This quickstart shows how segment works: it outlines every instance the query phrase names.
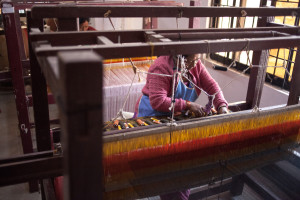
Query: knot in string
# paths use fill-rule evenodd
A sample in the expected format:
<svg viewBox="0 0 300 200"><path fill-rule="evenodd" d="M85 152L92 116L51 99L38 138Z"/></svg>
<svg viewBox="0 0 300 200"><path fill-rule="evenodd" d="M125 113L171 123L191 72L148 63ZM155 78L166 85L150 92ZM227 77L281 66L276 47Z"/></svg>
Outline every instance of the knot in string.
<svg viewBox="0 0 300 200"><path fill-rule="evenodd" d="M215 97L215 95L210 95L209 97L208 95L208 100L209 100L204 109L205 113L208 115L211 111L211 110L213 107L213 101Z"/></svg>
<svg viewBox="0 0 300 200"><path fill-rule="evenodd" d="M112 11L110 10L108 10L104 15L105 18L109 17L109 15L110 15Z"/></svg>
<svg viewBox="0 0 300 200"><path fill-rule="evenodd" d="M178 15L177 19L178 18L182 18L183 14L183 10L180 9Z"/></svg>
<svg viewBox="0 0 300 200"><path fill-rule="evenodd" d="M242 10L241 13L242 17L246 17L247 16L247 12L244 10Z"/></svg>

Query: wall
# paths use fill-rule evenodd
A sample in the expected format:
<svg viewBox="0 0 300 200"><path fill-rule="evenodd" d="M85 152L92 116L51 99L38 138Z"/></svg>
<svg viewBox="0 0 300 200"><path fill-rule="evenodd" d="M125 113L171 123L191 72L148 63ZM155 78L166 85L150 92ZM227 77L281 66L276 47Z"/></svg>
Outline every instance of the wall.
<svg viewBox="0 0 300 200"><path fill-rule="evenodd" d="M143 22L142 18L111 18L113 24L116 30L133 29L142 29ZM113 28L108 18L93 18L95 19L91 19L91 25L97 29L98 30L113 30ZM159 18L158 21L158 28L161 29L175 29L177 28L177 24L176 19L172 18ZM182 19L178 19L178 28L188 28L188 24L189 20L186 18L180 18ZM206 28L208 23L206 18L200 18L198 28ZM210 5L210 0L199 0L200 7L201 6L206 6ZM182 3L183 3L185 7L190 5L190 1L188 0L175 0L175 2ZM111 0L114 1L118 1L116 0ZM162 1L164 0L159 0Z"/></svg>

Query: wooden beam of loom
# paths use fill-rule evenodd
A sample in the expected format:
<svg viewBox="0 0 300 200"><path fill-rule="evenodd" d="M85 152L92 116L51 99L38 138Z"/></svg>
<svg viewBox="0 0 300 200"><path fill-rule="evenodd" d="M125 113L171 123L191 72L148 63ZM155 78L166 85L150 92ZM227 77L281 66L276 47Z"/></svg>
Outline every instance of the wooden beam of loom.
<svg viewBox="0 0 300 200"><path fill-rule="evenodd" d="M31 33L31 40L34 41L41 40L39 41L46 40L53 46L72 45L78 45L97 44L97 36L104 36L108 38L115 43L118 43L118 39L120 38L122 43L137 42L145 42L144 34L149 31L153 31L155 30L119 30L115 31L104 31L82 32L63 32L41 33ZM215 28L203 29L156 29L155 33L160 34L166 34L192 33L197 32L201 33L214 32L241 32L262 31L266 31L281 32L290 34L294 35L298 35L300 27L260 27L258 28L254 28L232 29L234 28L228 29L224 28L220 29Z"/></svg>
<svg viewBox="0 0 300 200"><path fill-rule="evenodd" d="M179 18L184 17L218 17L223 16L234 17L257 16L298 16L300 12L300 8L261 8L233 7L190 7L168 6L170 7L162 6L120 6L93 6L71 5L58 5L57 7L44 5L42 6L32 6L32 17L36 19L51 18L58 18L67 19L81 17L150 17L175 17ZM68 12L68 15L64 14Z"/></svg>
<svg viewBox="0 0 300 200"><path fill-rule="evenodd" d="M151 44L145 43L137 44L131 43L119 45L120 44L108 45L77 46L63 46L57 47L41 46L35 48L35 53L39 56L51 56L56 55L60 51L70 51L75 50L80 51L87 50L91 50L107 59L111 58L134 57L154 56L165 55L191 54L200 53L208 53L209 48L209 53L229 51L239 51L243 50L247 47L248 50L259 50L276 48L283 47L294 47L300 45L300 36L289 36L287 37L282 37L252 38L245 40L246 39L226 40L218 40L206 41L198 40L194 41L172 42L156 42ZM118 51L114 50L118 47Z"/></svg>
<svg viewBox="0 0 300 200"><path fill-rule="evenodd" d="M233 129L231 125L235 125L232 121L237 120L247 119L246 114L242 116L242 112L236 115L220 116L220 118L210 118L210 123L205 125L204 121L196 121L187 122L172 129L172 133L171 138L169 132L171 127L161 127L154 129L149 129L138 132L132 132L128 134L121 132L111 142L116 142L117 145L112 145L107 147L110 137L105 136L104 151L110 149L111 151L104 152L104 169L105 195L107 199L114 199L122 197L129 199L137 197L149 196L165 192L175 191L182 187L187 188L198 184L207 183L212 176L219 175L220 167L226 166L225 176L232 176L236 173L239 173L281 158L285 153L277 149L279 145L282 148L294 145L299 131L299 123L293 121L299 114L293 114L289 113L295 107L288 107L273 113L280 127L275 126L276 124L267 124L267 120L261 120L258 125L269 125L267 126L253 126L257 123L256 118L263 117L269 114L263 112L250 114L253 118L246 123L236 121L237 124L253 124L252 130L248 130L247 126L242 129ZM43 58L38 56L38 59L50 85L53 85L50 77L55 76L59 80L60 74L54 75L48 72L55 71L55 62L43 63ZM205 138L205 130L213 130L206 126L220 125L223 121L222 127L230 131L220 135L215 135ZM134 138L134 133L140 133L143 138L140 142L138 138L130 142L122 143L126 134L126 139ZM291 118L291 124L284 117L294 116L295 118ZM185 133L184 128L186 128L194 134ZM280 115L281 110L287 112L285 115ZM283 137L291 133L292 137ZM144 136L147 133L155 134L148 136ZM203 138L196 134L203 133ZM158 142L162 142L158 144L153 144L153 141ZM180 183L177 185L173 185L169 183ZM163 135L154 135L159 132ZM164 164L152 166L157 163ZM274 118L269 121L274 123ZM204 132L198 131L202 128ZM55 61L55 57L50 58ZM224 116L224 121L220 120ZM226 163L231 163L228 167ZM54 94L59 91L53 91ZM271 127L271 131L267 131ZM195 176L194 172L198 172Z"/></svg>
<svg viewBox="0 0 300 200"><path fill-rule="evenodd" d="M212 117L201 120L193 120L180 122L175 126L168 126L146 127L136 131L122 131L117 134L109 134L103 137L103 163L104 169L105 199L129 199L160 194L208 183L211 177L221 177L221 168L225 167L225 177L229 177L280 159L284 156L287 150L298 145L300 137L300 104L276 109L257 112L248 112Z"/></svg>
<svg viewBox="0 0 300 200"><path fill-rule="evenodd" d="M71 45L71 40L66 40L68 44L57 42L53 45L56 35L65 38L63 34L59 35L55 34L44 36L53 39L49 41L52 47L44 46L39 47L35 46L32 56L36 57L44 74L35 75L45 76L50 86L55 85L51 82L57 78L59 84L66 82L71 83L65 88L65 92L73 92L83 100L87 101L99 98L97 106L91 105L83 106L69 110L67 106L78 104L78 98L60 99L58 105L63 115L61 124L70 129L63 129L64 139L74 146L65 145L73 162L66 163L72 167L73 174L66 172L66 178L70 184L83 183L84 189L78 187L69 192L73 198L82 199L88 190L95 192L102 191L102 179L104 184L105 199L131 199L165 193L209 182L212 177L228 177L281 158L285 154L284 150L297 144L299 132L299 107L282 108L275 111L246 114L241 112L237 114L225 115L205 120L186 121L176 127L160 126L127 132L120 131L118 135L104 135L104 146L102 150L102 142L95 143L102 140L102 131L98 123L103 122L99 112L102 102L97 76L94 75L100 72L100 67L89 69L91 61L82 59L80 67L76 62L66 62L71 74L67 72L62 75L47 72L64 67L64 65L54 68L47 56L52 55L55 62L57 53L63 55L62 51L87 49L86 53L93 51L105 58L117 58L124 57L202 53L222 51L238 51L248 46L247 50L258 50L281 47L299 46L300 42L297 29L293 36L259 38L230 41L204 41L175 43L135 44L122 44L102 45L75 47L53 47L58 46ZM85 16L90 17L101 16L112 8L110 17L116 17L118 13L125 17L131 15L147 17L153 16L186 17L186 12L191 16L216 16L212 10L206 10L202 13L198 8L192 11L179 8L155 8L155 13L146 8L136 7L133 12L129 12L131 8L112 7L98 8L60 6L52 10L59 13L43 12L43 7L40 14L34 9L33 18L39 21L48 14L60 18L71 19ZM227 16L227 12L234 16L240 16L242 11L246 11L248 15L274 15L275 10L239 8L235 10L221 8L217 15ZM84 81L89 82L83 92L92 91L89 95L95 95L95 98L88 97L75 91L71 82L78 84L75 80L79 77L72 74L74 65L81 71L87 72L93 70L93 78L86 73L79 73L86 76L79 78L82 82L80 86L85 86ZM118 33L114 34L114 38L100 32L85 35L90 45L97 42L96 36L105 36L114 43L119 40ZM297 9L286 9L276 13L280 15L297 15ZM64 33L73 34L75 42L84 44L84 39L79 39L83 34L76 32ZM102 170L99 162L102 154L104 174L103 179L94 177ZM294 100L299 96L299 92L296 88L290 95L293 99L290 104L299 103ZM59 86L57 91L53 91L56 97L67 97ZM132 32L144 43L145 37L143 32ZM129 39L130 32L123 32L127 42L137 42L133 39ZM87 176L77 176L83 173L85 163L88 166ZM64 10L73 9L67 16ZM91 112L98 112L93 117L89 118ZM79 112L81 121L74 118ZM89 131L94 131L92 137L86 134ZM295 62L295 68L299 69L299 62ZM81 129L71 127L75 124ZM126 12L119 11L127 8ZM98 193L98 198L103 194ZM68 57L72 57L71 51ZM88 186L94 187L94 191ZM79 165L77 162L80 157ZM165 12L169 10L173 12Z"/></svg>

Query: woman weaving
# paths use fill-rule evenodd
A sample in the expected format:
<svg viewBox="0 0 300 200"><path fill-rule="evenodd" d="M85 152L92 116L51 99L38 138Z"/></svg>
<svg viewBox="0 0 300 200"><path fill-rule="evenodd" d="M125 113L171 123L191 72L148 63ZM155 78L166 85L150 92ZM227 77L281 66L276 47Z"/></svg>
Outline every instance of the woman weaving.
<svg viewBox="0 0 300 200"><path fill-rule="evenodd" d="M211 76L199 59L197 59L197 55L190 55L188 56L179 56L179 58L174 56L161 56L156 59L149 69L148 73L156 73L154 74L148 74L146 84L142 90L143 95L139 98L135 107L135 117L154 116L161 116L170 115L172 110L170 110L172 101L173 79L173 75L177 70L181 72L177 79L176 78L174 97L174 112L192 111L198 118L206 115L211 111L209 106L209 110L196 103L195 102L198 97L201 93L201 89L209 95L214 106L217 110L219 114L227 113L227 102L224 98L216 81ZM155 75L155 74L168 75L170 76L165 76ZM180 61L184 58L184 62Z"/></svg>

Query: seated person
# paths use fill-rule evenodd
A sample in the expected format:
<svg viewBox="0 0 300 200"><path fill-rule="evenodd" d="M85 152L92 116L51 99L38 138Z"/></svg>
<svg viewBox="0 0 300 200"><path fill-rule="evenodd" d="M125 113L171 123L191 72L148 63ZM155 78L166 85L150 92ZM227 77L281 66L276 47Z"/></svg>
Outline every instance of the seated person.
<svg viewBox="0 0 300 200"><path fill-rule="evenodd" d="M227 108L228 104L223 95L218 84L211 76L205 67L197 57L197 55L191 55L187 56L183 56L185 60L185 64L187 71L186 76L194 83L192 84L185 78L181 76L178 76L175 86L175 101L174 105L175 107L174 112L181 112L189 110L193 112L197 117L206 116L205 110L202 106L194 102L201 93L201 90L194 86L194 84L201 88L210 95L216 94L213 103L219 114L228 113L228 109ZM170 115L171 111L169 110L172 100L172 81L173 77L160 76L151 74L148 74L146 84L142 90L143 95L138 100L135 109L135 117ZM177 68L177 57L171 56L159 56L151 66L149 70L150 73L173 75Z"/></svg>
<svg viewBox="0 0 300 200"><path fill-rule="evenodd" d="M215 80L211 76L205 67L197 57L199 55L186 55L179 59L184 59L184 64L186 71L184 76L178 76L175 85L175 95L174 112L181 112L189 110L199 117L205 116L207 111L200 105L194 102L201 93L201 90L194 86L194 84L210 95L216 94L212 102L219 114L228 113L228 108L227 110L228 103L224 98L219 86ZM172 84L173 77L161 76L150 74L148 74L146 84L142 90L142 95L138 100L135 107L135 117L171 115L170 107L172 102L172 90L173 82ZM177 68L177 56L159 56L151 66L148 72L160 74L173 75ZM189 198L190 190L184 188L184 190L171 193L160 195L162 200L166 200L177 199L186 200ZM192 84L188 81L192 81Z"/></svg>
<svg viewBox="0 0 300 200"><path fill-rule="evenodd" d="M89 25L90 19L88 18L79 18L79 30L82 31L96 31L96 29L94 27L90 26Z"/></svg>
<svg viewBox="0 0 300 200"><path fill-rule="evenodd" d="M175 84L175 95L174 112L191 111L197 116L201 117L207 114L202 106L194 102L202 91L193 85L194 83L196 85L210 95L216 94L213 100L213 104L218 111L219 114L228 113L227 105L228 106L227 100L225 100L217 82L213 79L205 67L197 57L198 55L182 56L185 60L184 64L186 69L186 78L183 76L179 76ZM148 74L146 84L142 90L142 95L138 100L135 107L135 117L172 115L169 109L172 101L172 90L173 82L172 84L173 77L161 76L150 74ZM151 66L148 72L152 73L172 75L177 71L177 56L159 56ZM166 194L160 195L162 200L172 200L170 199L186 200L189 198L190 190L185 188L184 190ZM192 80L193 84L191 84L188 80Z"/></svg>

